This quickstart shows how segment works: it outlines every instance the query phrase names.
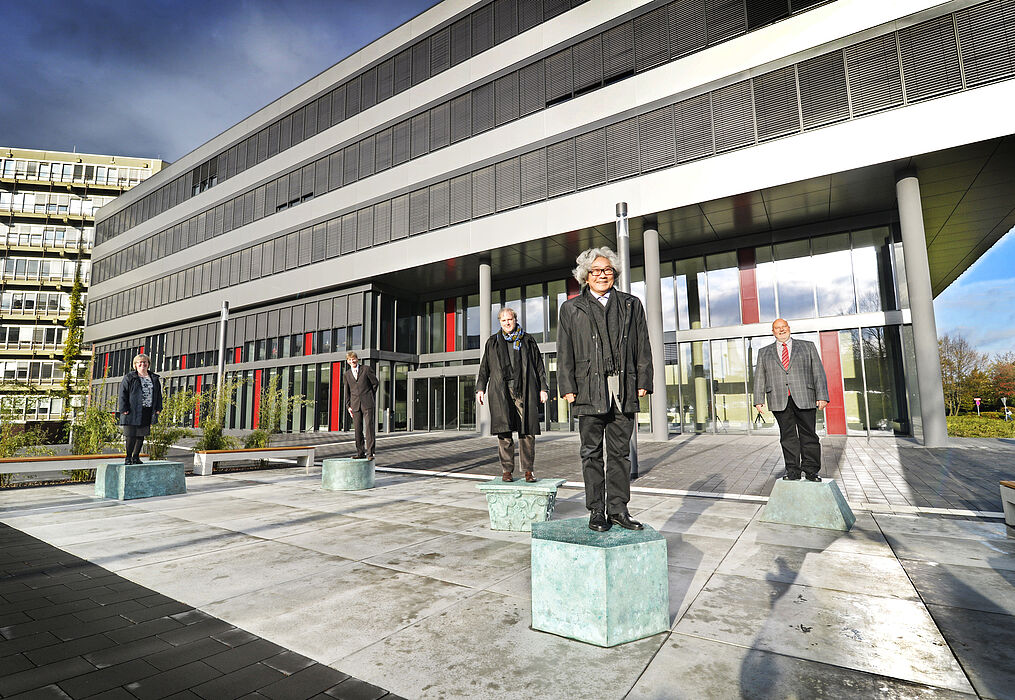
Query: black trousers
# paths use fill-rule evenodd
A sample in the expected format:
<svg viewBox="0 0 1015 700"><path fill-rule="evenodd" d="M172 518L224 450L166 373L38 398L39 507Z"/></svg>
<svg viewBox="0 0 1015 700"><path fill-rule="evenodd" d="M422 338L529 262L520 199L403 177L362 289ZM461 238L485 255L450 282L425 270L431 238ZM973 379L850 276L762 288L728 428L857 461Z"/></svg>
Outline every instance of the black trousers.
<svg viewBox="0 0 1015 700"><path fill-rule="evenodd" d="M361 457L365 456L373 458L375 451L375 435L376 429L373 408L366 411L362 410L353 410L352 412L356 451L356 456Z"/></svg>
<svg viewBox="0 0 1015 700"><path fill-rule="evenodd" d="M780 428L780 440L784 456L787 473L791 476L799 476L801 472L817 475L821 464L819 439L815 430L816 408L800 409L790 396L786 410L773 412Z"/></svg>
<svg viewBox="0 0 1015 700"><path fill-rule="evenodd" d="M591 511L605 509L610 515L626 512L630 497L630 441L634 426L634 414L623 413L614 408L609 414L583 415L579 417L580 450L586 494L586 507ZM604 437L607 457L605 465L603 457Z"/></svg>

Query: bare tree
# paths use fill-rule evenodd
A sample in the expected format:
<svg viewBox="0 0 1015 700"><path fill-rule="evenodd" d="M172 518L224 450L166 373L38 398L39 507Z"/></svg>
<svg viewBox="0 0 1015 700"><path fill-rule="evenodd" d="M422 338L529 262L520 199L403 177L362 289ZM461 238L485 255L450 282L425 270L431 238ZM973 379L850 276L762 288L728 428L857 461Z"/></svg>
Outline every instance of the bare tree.
<svg viewBox="0 0 1015 700"><path fill-rule="evenodd" d="M971 407L974 391L979 390L983 383L979 379L987 363L987 356L978 352L960 335L952 336L946 335L939 339L939 350L942 373L942 380L947 412L950 415L956 415L966 403ZM971 379L977 379L975 387Z"/></svg>

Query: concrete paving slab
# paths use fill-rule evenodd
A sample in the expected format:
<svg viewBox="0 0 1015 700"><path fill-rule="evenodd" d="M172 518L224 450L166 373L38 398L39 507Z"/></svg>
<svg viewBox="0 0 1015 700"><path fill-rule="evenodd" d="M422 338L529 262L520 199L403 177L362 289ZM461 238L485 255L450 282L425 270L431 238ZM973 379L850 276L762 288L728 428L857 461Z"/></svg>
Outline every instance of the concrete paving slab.
<svg viewBox="0 0 1015 700"><path fill-rule="evenodd" d="M898 535L923 535L975 539L994 539L1005 540L1009 539L1005 524L999 521L995 522L975 521L952 519L898 515L876 514L874 517L883 532Z"/></svg>
<svg viewBox="0 0 1015 700"><path fill-rule="evenodd" d="M803 528L790 525L752 521L745 529L739 541L743 543L772 544L796 546L808 549L833 552L846 552L876 556L894 557L893 551L871 515L866 513L857 513L857 522L849 532L827 531L816 528Z"/></svg>
<svg viewBox="0 0 1015 700"><path fill-rule="evenodd" d="M283 590L265 589L219 602L203 608L206 612L323 663L342 669L345 657L431 615L438 613L475 593L472 589L425 577L361 563L351 563L325 575L312 576L293 581ZM362 679L379 685L379 677L376 673ZM421 659L425 658L431 650L417 649ZM404 658L398 663L406 664L410 659Z"/></svg>
<svg viewBox="0 0 1015 700"><path fill-rule="evenodd" d="M297 534L358 523L361 521L346 516L296 508L282 507L286 509L280 513L259 513L246 517L226 520L216 523L218 527L265 539L278 539Z"/></svg>
<svg viewBox="0 0 1015 700"><path fill-rule="evenodd" d="M407 527L384 522L355 520L349 524L310 531L289 536L282 537L277 540L284 543L327 554L337 555L350 560L360 560L445 536L447 532L417 527Z"/></svg>
<svg viewBox="0 0 1015 700"><path fill-rule="evenodd" d="M956 565L914 560L902 560L902 564L917 590L927 604L942 605L980 611L1015 615L1015 570Z"/></svg>
<svg viewBox="0 0 1015 700"><path fill-rule="evenodd" d="M529 700L537 698L570 700L585 693L606 698L622 698L663 641L662 634L607 650L549 634L530 631L529 607L522 600L485 591L340 660L338 664L346 672L370 682L386 677L389 690L405 697L450 698L488 698ZM403 663L410 656L414 663Z"/></svg>
<svg viewBox="0 0 1015 700"><path fill-rule="evenodd" d="M367 559L367 563L434 578L459 585L482 588L519 571L530 565L530 546L460 534L449 534L444 536Z"/></svg>
<svg viewBox="0 0 1015 700"><path fill-rule="evenodd" d="M879 675L864 673L836 666L732 644L726 644L677 633L671 635L626 697L630 700L725 700L731 698L746 700L769 700L773 698L788 700L812 700L820 698L877 698L887 700L909 700L913 698L941 700L968 700L975 696L955 691L907 682Z"/></svg>
<svg viewBox="0 0 1015 700"><path fill-rule="evenodd" d="M954 652L968 673L977 692L984 698L1008 699L1013 697L1013 683L1015 676L1015 618L1011 616L951 607L933 605L928 607L935 620L949 641Z"/></svg>
<svg viewBox="0 0 1015 700"><path fill-rule="evenodd" d="M98 511L94 509L74 512L74 517L67 517L65 521L46 525L30 526L20 522L16 519L4 519L9 523L34 536L58 547L76 543L85 543L109 537L120 537L124 532L139 531L152 533L184 526L186 521L156 513L133 510L128 507L119 512L115 510L108 511ZM83 514L84 519L80 519L79 513ZM73 515L68 512L65 516Z"/></svg>
<svg viewBox="0 0 1015 700"><path fill-rule="evenodd" d="M673 628L689 608L713 574L711 569L704 568L694 569L675 566L668 566L668 584L670 627Z"/></svg>
<svg viewBox="0 0 1015 700"><path fill-rule="evenodd" d="M668 565L697 570L713 571L727 554L736 540L725 538L664 531L660 533L667 541Z"/></svg>
<svg viewBox="0 0 1015 700"><path fill-rule="evenodd" d="M675 629L680 633L840 666L964 692L972 691L969 683L927 611L920 603L895 598L864 595L771 581L760 581L739 576L714 574Z"/></svg>
<svg viewBox="0 0 1015 700"><path fill-rule="evenodd" d="M916 601L919 597L901 564L894 558L844 552L826 552L793 546L737 542L716 570L720 573L738 575L765 581L773 581L871 595L896 597Z"/></svg>
<svg viewBox="0 0 1015 700"><path fill-rule="evenodd" d="M1015 539L1007 540L981 540L923 535L898 535L886 533L889 541L898 557L902 559L933 561L946 564L1015 570Z"/></svg>
<svg viewBox="0 0 1015 700"><path fill-rule="evenodd" d="M637 519L661 532L675 532L733 539L739 537L750 521L750 518L737 518L725 516L713 516L705 512L674 510L672 504L664 503L638 513Z"/></svg>

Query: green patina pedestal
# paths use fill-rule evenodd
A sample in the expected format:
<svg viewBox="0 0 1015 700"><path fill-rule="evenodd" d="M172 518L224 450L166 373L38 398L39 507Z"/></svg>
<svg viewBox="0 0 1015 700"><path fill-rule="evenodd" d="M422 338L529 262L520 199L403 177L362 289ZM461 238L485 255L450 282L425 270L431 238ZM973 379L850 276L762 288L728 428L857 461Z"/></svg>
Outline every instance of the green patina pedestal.
<svg viewBox="0 0 1015 700"><path fill-rule="evenodd" d="M615 526L607 533L598 533L587 528L587 518L532 523L532 628L604 647L610 647L643 638L669 630L667 546L663 536L648 526L642 531L629 531Z"/></svg>
<svg viewBox="0 0 1015 700"><path fill-rule="evenodd" d="M787 481L780 479L775 483L768 502L760 517L761 521L835 530L848 531L856 521L855 516L838 487L835 481L809 482L803 479L796 481Z"/></svg>
<svg viewBox="0 0 1015 700"><path fill-rule="evenodd" d="M109 463L99 466L96 471L95 496L99 498L111 498L126 500L187 493L184 465L180 462L160 461L152 461L136 465L125 465L121 463Z"/></svg>
<svg viewBox="0 0 1015 700"><path fill-rule="evenodd" d="M547 521L553 513L558 486L565 484L565 479L541 479L531 483L522 480L509 483L496 479L478 486L487 498L491 529L496 530L521 531L530 531L533 523Z"/></svg>
<svg viewBox="0 0 1015 700"><path fill-rule="evenodd" d="M373 488L375 484L375 464L373 460L352 458L332 458L323 460L322 469L322 487L327 490L361 490Z"/></svg>

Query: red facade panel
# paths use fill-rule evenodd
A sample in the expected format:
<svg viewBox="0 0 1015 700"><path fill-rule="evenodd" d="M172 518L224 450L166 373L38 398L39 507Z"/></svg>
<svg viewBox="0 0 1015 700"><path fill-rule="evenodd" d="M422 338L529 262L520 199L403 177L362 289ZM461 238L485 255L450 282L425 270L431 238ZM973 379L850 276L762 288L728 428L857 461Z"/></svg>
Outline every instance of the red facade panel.
<svg viewBox="0 0 1015 700"><path fill-rule="evenodd" d="M760 318L759 303L756 274L756 257L754 248L744 248L737 251L740 285L742 324L759 323Z"/></svg>
<svg viewBox="0 0 1015 700"><path fill-rule="evenodd" d="M846 429L843 383L838 336L838 331L823 331L819 333L820 341L820 352L827 379L829 394L829 403L825 409L825 421L827 435L846 435Z"/></svg>
<svg viewBox="0 0 1015 700"><path fill-rule="evenodd" d="M256 429L259 423L260 402L261 398L262 375L263 371L259 369L255 371L253 391L253 407L252 428Z"/></svg>
<svg viewBox="0 0 1015 700"><path fill-rule="evenodd" d="M455 299L451 298L445 300L445 352L454 352L456 348L455 343L456 336Z"/></svg>
<svg viewBox="0 0 1015 700"><path fill-rule="evenodd" d="M330 406L330 420L329 429L332 431L340 430L341 390L341 375L343 366L343 362L333 362L331 366L331 383Z"/></svg>

